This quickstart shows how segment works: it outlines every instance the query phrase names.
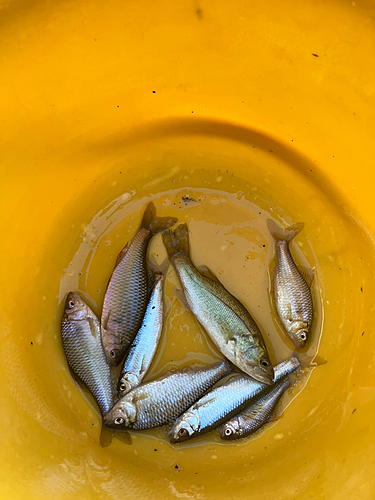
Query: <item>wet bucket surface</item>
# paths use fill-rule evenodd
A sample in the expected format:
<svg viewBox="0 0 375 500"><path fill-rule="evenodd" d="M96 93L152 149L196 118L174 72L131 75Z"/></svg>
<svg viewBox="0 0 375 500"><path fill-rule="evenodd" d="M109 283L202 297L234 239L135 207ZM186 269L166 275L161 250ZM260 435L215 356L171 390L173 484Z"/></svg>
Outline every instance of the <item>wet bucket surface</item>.
<svg viewBox="0 0 375 500"><path fill-rule="evenodd" d="M373 146L375 80L369 59L373 60L373 11L368 4L331 2L322 5L269 2L265 5L179 2L178 6L129 3L47 4L9 3L2 8L3 77L0 84L4 119L1 125L3 191L1 198L3 237L2 255L1 371L3 447L0 491L2 497L39 499L220 498L372 498L374 487L372 468L374 456L374 369L372 340L374 281ZM63 299L70 289L79 289L99 314L106 284L118 251L136 233L144 205L152 199L161 215L171 214L190 224L193 262L208 265L248 307L262 326L273 362L286 358L293 350L272 310L269 275L275 248L266 226L268 216L287 224L303 221L306 227L291 248L298 263L315 267L316 277L313 290L316 309L312 341L301 356L308 360L316 354L328 363L307 371L283 400L284 417L253 439L234 444L222 443L215 432L180 446L169 445L162 429L133 435L132 447L115 440L106 450L98 445L100 421L93 399L78 390L67 371L59 330ZM169 268L165 290L166 318L161 345L147 378L196 362L211 363L220 356L171 288L179 286L173 270ZM166 254L158 236L150 250L151 259L161 263Z"/></svg>

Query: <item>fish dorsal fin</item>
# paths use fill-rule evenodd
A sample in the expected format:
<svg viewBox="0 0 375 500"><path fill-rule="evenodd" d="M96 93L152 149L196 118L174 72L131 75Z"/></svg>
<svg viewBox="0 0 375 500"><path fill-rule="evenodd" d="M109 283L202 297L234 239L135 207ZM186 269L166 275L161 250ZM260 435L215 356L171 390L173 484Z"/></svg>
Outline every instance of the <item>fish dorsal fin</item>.
<svg viewBox="0 0 375 500"><path fill-rule="evenodd" d="M307 284L309 288L311 288L314 278L315 275L314 268L309 268L302 266L298 266L298 269L302 277L303 277Z"/></svg>
<svg viewBox="0 0 375 500"><path fill-rule="evenodd" d="M216 282L217 283L221 284L221 283L215 274L205 265L200 265L202 266L198 266L197 268L202 275Z"/></svg>
<svg viewBox="0 0 375 500"><path fill-rule="evenodd" d="M68 369L71 375L76 386L81 390L82 390L87 393L90 394L90 392L86 385L74 372L72 368L68 365Z"/></svg>
<svg viewBox="0 0 375 500"><path fill-rule="evenodd" d="M164 276L166 275L168 270L170 266L170 260L166 257L160 264L156 264L155 262L148 261L148 267L153 274L161 274Z"/></svg>
<svg viewBox="0 0 375 500"><path fill-rule="evenodd" d="M268 420L269 424L270 423L276 422L282 419L284 414L282 412L280 415L276 415L276 414L271 415L269 419Z"/></svg>
<svg viewBox="0 0 375 500"><path fill-rule="evenodd" d="M116 259L116 262L114 268L115 270L124 257L129 247L129 242L127 242L125 246L123 248L118 255Z"/></svg>
<svg viewBox="0 0 375 500"><path fill-rule="evenodd" d="M106 290L107 291L109 284L112 278L114 272L118 266L122 261L126 254L129 248L129 242L127 242L125 246L123 248L119 253L116 259L115 265L111 275L110 276L107 283Z"/></svg>
<svg viewBox="0 0 375 500"><path fill-rule="evenodd" d="M160 217L156 215L156 210L155 206L153 202L149 202L144 212L140 228L148 229L151 233L153 235L159 232L167 229L178 222L178 219L174 217Z"/></svg>
<svg viewBox="0 0 375 500"><path fill-rule="evenodd" d="M188 373L193 374L203 366L195 365L189 365L177 370L173 370L174 373L184 373L184 374ZM169 373L165 374L168 375L168 374Z"/></svg>
<svg viewBox="0 0 375 500"><path fill-rule="evenodd" d="M128 445L132 445L132 439L129 433L130 432L124 431L126 432L115 432L114 437L124 444Z"/></svg>

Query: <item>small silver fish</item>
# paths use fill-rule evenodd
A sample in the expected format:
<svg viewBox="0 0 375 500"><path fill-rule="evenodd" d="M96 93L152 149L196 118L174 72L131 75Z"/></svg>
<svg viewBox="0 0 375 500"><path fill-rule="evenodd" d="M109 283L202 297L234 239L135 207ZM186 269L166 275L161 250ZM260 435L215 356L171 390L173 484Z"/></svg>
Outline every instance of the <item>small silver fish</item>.
<svg viewBox="0 0 375 500"><path fill-rule="evenodd" d="M103 417L109 410L113 404L110 369L107 364L101 340L100 331L100 323L94 312L90 308L83 300L78 293L70 292L66 298L61 325L61 334L64 351L70 368L79 384L86 386L95 399ZM102 442L103 446L109 444L109 438L104 433L102 436Z"/></svg>
<svg viewBox="0 0 375 500"><path fill-rule="evenodd" d="M230 380L221 386L214 389L199 400L177 419L173 425L169 433L171 442L176 443L184 441L192 438L216 428L246 408L254 397L270 386L259 382L249 377L243 376L238 376ZM275 380L278 380L298 368L300 364L297 358L291 358L275 367Z"/></svg>
<svg viewBox="0 0 375 500"><path fill-rule="evenodd" d="M163 282L163 275L157 272L154 276L155 284L140 328L130 348L123 367L118 385L118 395L121 397L128 393L130 390L140 384L150 366L151 362L156 351L162 330L163 324L163 302L162 298Z"/></svg>
<svg viewBox="0 0 375 500"><path fill-rule="evenodd" d="M102 340L108 364L116 367L121 361L139 329L144 316L149 296L150 285L146 257L149 242L154 235L176 223L178 219L171 217L157 217L154 204L150 202L147 206L139 229L129 248L125 246L118 258L106 291L103 306L101 320L101 328Z"/></svg>
<svg viewBox="0 0 375 500"><path fill-rule="evenodd" d="M300 348L304 347L307 341L313 318L313 302L310 288L313 276L306 276L309 282L306 282L298 270L291 255L289 248L289 243L304 227L303 223L296 224L286 229L281 228L273 221L270 218L267 222L268 228L275 241L276 251L276 265L273 278L274 295L277 312L282 324L284 328L296 347Z"/></svg>
<svg viewBox="0 0 375 500"><path fill-rule="evenodd" d="M227 359L253 378L264 383L272 384L273 370L262 335L256 323L242 303L237 299L218 281L205 276L193 265L189 255L189 236L187 224L181 224L173 231L163 231L163 238L168 254L181 282L183 289L183 299L195 316L205 329L217 347Z"/></svg>
<svg viewBox="0 0 375 500"><path fill-rule="evenodd" d="M177 371L136 387L120 399L104 417L104 422L107 427L117 430L125 430L130 427L137 430L153 428L167 424L183 412L215 383L230 372L230 365L225 361L221 361L213 365L198 369L185 369Z"/></svg>
<svg viewBox="0 0 375 500"><path fill-rule="evenodd" d="M223 425L219 430L220 438L224 440L232 440L244 438L252 434L258 430L271 420L275 408L284 393L290 385L288 378L285 378L270 388L265 390L245 411L236 416L231 420Z"/></svg>

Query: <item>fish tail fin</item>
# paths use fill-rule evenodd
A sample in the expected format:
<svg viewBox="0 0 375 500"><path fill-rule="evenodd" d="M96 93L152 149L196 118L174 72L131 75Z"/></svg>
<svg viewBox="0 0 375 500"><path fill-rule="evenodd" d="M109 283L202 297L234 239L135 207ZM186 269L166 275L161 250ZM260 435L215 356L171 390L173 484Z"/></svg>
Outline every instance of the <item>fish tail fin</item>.
<svg viewBox="0 0 375 500"><path fill-rule="evenodd" d="M174 225L178 220L177 218L173 217L158 217L156 214L156 209L154 203L150 202L146 207L140 227L150 230L153 236L157 233L167 229Z"/></svg>
<svg viewBox="0 0 375 500"><path fill-rule="evenodd" d="M298 223L291 226L285 229L279 226L277 223L270 219L268 219L267 224L269 231L275 241L285 241L289 242L296 236L300 233L304 226L304 223Z"/></svg>
<svg viewBox="0 0 375 500"><path fill-rule="evenodd" d="M174 231L169 230L163 231L163 240L169 256L171 258L176 255L183 254L189 255L189 235L188 228L186 223L181 223L183 224L178 225Z"/></svg>
<svg viewBox="0 0 375 500"><path fill-rule="evenodd" d="M302 360L301 361L301 367L304 368L313 368L321 366L326 364L327 363L327 359L319 355L315 355L311 356L304 356ZM296 351L295 353L294 351L293 356L297 356L297 355Z"/></svg>
<svg viewBox="0 0 375 500"><path fill-rule="evenodd" d="M165 257L165 258L160 264L149 261L148 264L150 271L151 272L153 276L153 280L159 281L163 278L158 277L159 274L163 275L163 277L167 274L170 264L168 257Z"/></svg>
<svg viewBox="0 0 375 500"><path fill-rule="evenodd" d="M104 422L102 422L102 425L100 437L100 443L102 447L106 447L110 445L112 441L113 437L113 431L108 428L104 425Z"/></svg>

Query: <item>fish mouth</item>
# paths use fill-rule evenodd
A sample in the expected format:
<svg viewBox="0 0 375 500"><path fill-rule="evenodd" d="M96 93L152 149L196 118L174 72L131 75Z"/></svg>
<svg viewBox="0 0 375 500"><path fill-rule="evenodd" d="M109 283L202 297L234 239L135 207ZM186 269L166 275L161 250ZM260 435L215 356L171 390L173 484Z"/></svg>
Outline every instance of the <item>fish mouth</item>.
<svg viewBox="0 0 375 500"><path fill-rule="evenodd" d="M167 432L167 437L169 438L170 442L174 444L180 442L178 435L176 437L173 425Z"/></svg>
<svg viewBox="0 0 375 500"><path fill-rule="evenodd" d="M109 428L113 429L114 427L113 423L112 425L111 422L111 421L109 417L109 416L108 412L107 414L103 416L103 424L108 428Z"/></svg>
<svg viewBox="0 0 375 500"><path fill-rule="evenodd" d="M107 357L107 363L110 367L114 367L119 366L117 365L121 362L119 361L117 362L116 360L116 362L113 360Z"/></svg>
<svg viewBox="0 0 375 500"><path fill-rule="evenodd" d="M110 429L115 430L120 430L120 428L118 428L122 426L116 425L113 421L113 415L109 414L111 413L109 411L107 414L103 416L103 422L104 426Z"/></svg>
<svg viewBox="0 0 375 500"><path fill-rule="evenodd" d="M273 382L274 372L272 367L268 372L255 368L257 367L252 367L248 370L247 371L248 375L257 381L268 385L273 385L274 381Z"/></svg>
<svg viewBox="0 0 375 500"><path fill-rule="evenodd" d="M301 348L305 347L306 343L304 342L299 341L292 339L294 346L298 349L303 349Z"/></svg>
<svg viewBox="0 0 375 500"><path fill-rule="evenodd" d="M186 426L181 426L178 424L174 426L172 426L172 427L168 433L168 437L170 438L170 442L174 444L176 443L180 443L189 439L192 437L192 434ZM185 424L189 425L191 429L190 424L185 422Z"/></svg>
<svg viewBox="0 0 375 500"><path fill-rule="evenodd" d="M190 439L190 435L188 433L187 435L182 437L182 436L177 435L177 437L175 434L171 434L170 437L170 443L174 444L178 444L189 439Z"/></svg>
<svg viewBox="0 0 375 500"><path fill-rule="evenodd" d="M293 343L296 348L301 349L305 346L307 342L307 338L306 339L306 340L299 339L298 337L293 335L291 338L291 339ZM307 334L306 336L307 337Z"/></svg>

